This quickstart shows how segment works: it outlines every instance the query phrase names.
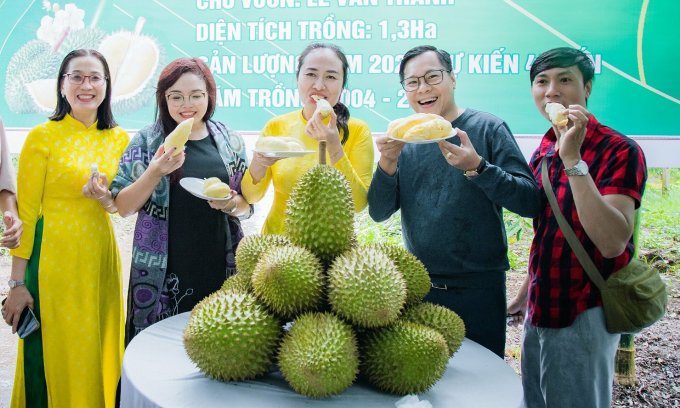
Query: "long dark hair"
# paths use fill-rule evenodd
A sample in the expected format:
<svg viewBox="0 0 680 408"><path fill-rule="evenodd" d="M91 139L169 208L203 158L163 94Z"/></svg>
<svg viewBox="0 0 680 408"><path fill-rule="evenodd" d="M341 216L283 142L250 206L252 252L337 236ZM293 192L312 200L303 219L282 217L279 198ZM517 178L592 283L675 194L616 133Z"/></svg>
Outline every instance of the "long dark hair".
<svg viewBox="0 0 680 408"><path fill-rule="evenodd" d="M296 80L298 77L302 66L307 55L313 50L325 48L332 50L340 60L342 64L343 78L342 88L345 89L348 77L348 69L349 65L345 54L339 47L333 44L323 43L312 43L305 48L299 56L296 74ZM337 127L342 135L341 144L345 144L349 136L349 130L348 123L350 116L349 110L339 99L333 108L337 118Z"/></svg>
<svg viewBox="0 0 680 408"><path fill-rule="evenodd" d="M79 57L92 56L98 59L101 63L104 69L104 74L106 85L105 97L97 109L97 129L102 130L114 128L117 124L114 119L111 108L111 95L112 91L110 70L107 62L104 56L96 50L88 49L77 49L68 53L64 58L59 69L56 88L57 96L57 105L54 112L49 118L50 120L59 121L63 119L72 109L67 99L61 95L61 90L70 61Z"/></svg>
<svg viewBox="0 0 680 408"><path fill-rule="evenodd" d="M161 72L158 81L156 91L156 109L155 113L156 121L156 125L166 137L178 124L171 116L168 109L167 99L165 93L170 87L176 83L183 74L188 73L192 73L203 79L206 85L208 100L207 110L201 121L207 122L214 114L216 103L216 84L208 66L200 58L178 58L169 63Z"/></svg>

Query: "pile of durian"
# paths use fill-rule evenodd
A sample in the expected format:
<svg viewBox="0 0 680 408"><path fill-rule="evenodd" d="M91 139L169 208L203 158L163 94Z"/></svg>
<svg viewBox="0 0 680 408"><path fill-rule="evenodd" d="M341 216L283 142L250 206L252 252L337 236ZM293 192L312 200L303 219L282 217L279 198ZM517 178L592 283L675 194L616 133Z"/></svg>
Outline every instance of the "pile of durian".
<svg viewBox="0 0 680 408"><path fill-rule="evenodd" d="M193 310L184 333L184 345L190 359L209 377L224 381L248 380L266 375L275 363L285 379L296 392L312 398L321 398L341 393L359 378L380 390L401 395L424 392L434 385L444 373L448 360L460 348L465 332L463 321L450 309L422 301L430 289L429 275L421 262L404 248L385 244L357 245L353 222L353 208L350 186L342 173L324 163L326 155L321 144L319 164L302 176L291 194L286 211L285 235L255 235L244 238L239 244L236 255L238 273L226 280L222 288L201 301Z"/></svg>

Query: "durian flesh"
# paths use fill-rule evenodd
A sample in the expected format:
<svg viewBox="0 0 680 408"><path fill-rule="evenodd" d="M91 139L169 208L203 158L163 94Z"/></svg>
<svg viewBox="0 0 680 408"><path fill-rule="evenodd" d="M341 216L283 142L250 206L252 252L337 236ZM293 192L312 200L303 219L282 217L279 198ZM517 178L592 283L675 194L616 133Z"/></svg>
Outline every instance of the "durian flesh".
<svg viewBox="0 0 680 408"><path fill-rule="evenodd" d="M566 109L562 104L558 103L551 102L546 104L545 110L548 115L551 122L555 125L559 127L563 127L567 126L568 122L568 117L564 110Z"/></svg>
<svg viewBox="0 0 680 408"><path fill-rule="evenodd" d="M166 152L175 146L176 150L173 154L173 156L176 156L182 152L190 134L194 121L193 117L183 121L179 124L176 127L165 139L164 144L164 148Z"/></svg>

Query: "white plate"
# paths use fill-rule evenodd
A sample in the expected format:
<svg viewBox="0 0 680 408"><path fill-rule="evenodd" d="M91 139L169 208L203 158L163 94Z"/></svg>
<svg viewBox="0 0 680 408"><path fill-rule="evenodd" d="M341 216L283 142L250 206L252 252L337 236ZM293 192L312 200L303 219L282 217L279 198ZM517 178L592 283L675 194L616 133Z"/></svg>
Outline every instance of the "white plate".
<svg viewBox="0 0 680 408"><path fill-rule="evenodd" d="M206 200L217 201L224 201L231 200L233 196L231 194L225 198L217 198L205 196L202 192L203 192L203 187L204 179L197 178L191 177L185 177L180 180L179 183L183 188L196 197Z"/></svg>
<svg viewBox="0 0 680 408"><path fill-rule="evenodd" d="M450 134L446 136L439 138L434 139L418 140L405 140L389 136L388 137L393 140L400 141L405 143L416 144L422 144L435 143L439 141L448 139L456 135L457 133L456 129L454 128Z"/></svg>
<svg viewBox="0 0 680 408"><path fill-rule="evenodd" d="M254 152L261 153L266 157L273 158L282 158L299 157L304 156L310 154L317 153L313 150L295 151L264 151L254 150Z"/></svg>

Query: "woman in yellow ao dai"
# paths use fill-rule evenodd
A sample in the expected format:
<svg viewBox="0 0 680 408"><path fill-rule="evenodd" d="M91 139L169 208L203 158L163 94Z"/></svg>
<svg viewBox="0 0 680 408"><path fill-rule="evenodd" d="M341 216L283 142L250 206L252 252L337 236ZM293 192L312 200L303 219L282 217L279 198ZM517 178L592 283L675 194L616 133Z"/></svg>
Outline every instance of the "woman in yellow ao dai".
<svg viewBox="0 0 680 408"><path fill-rule="evenodd" d="M20 156L18 174L19 213L24 225L24 233L20 246L11 252L13 259L11 277L13 284L6 303L7 313L5 320L16 328L19 315L25 306L33 308L41 324L41 328L20 341L11 407L114 407L123 354L123 312L120 259L109 214L116 210L108 186L118 167L117 163L128 142L127 133L115 125L111 112L111 82L108 66L103 56L94 50L74 50L66 56L60 68L57 88L59 100L51 120L30 130Z"/></svg>

